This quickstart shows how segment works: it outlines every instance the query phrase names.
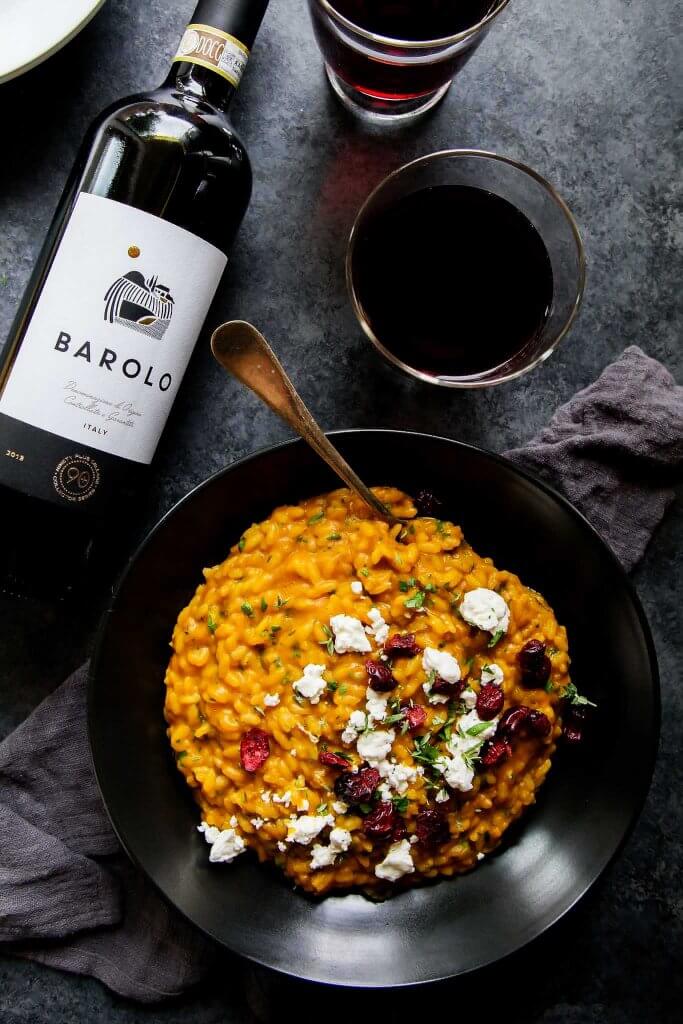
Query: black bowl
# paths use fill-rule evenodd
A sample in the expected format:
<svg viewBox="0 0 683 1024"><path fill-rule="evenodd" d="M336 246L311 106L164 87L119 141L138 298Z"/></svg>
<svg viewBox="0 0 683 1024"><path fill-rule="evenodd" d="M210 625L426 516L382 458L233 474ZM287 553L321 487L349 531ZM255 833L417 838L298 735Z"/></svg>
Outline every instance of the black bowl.
<svg viewBox="0 0 683 1024"><path fill-rule="evenodd" d="M499 457L444 438L392 431L365 430L336 433L335 442L364 479L374 484L392 484L412 494L426 486L444 499L443 515L460 524L473 547L545 595L568 630L574 682L600 706L585 746L560 754L534 808L530 809L503 848L470 874L406 891L379 905L354 894L315 900L295 891L282 875L245 855L230 866L209 865L207 845L196 829L200 814L170 756L162 710L165 672L173 623L201 579L202 567L220 562L246 526L268 515L275 506L331 490L338 480L300 440L263 451L231 466L194 490L157 525L131 561L105 617L92 663L89 705L90 735L98 781L113 825L127 852L172 903L201 929L233 951L300 978L345 985L389 986L438 980L467 972L499 959L533 939L564 915L598 878L625 839L644 801L653 769L659 727L659 691L654 647L640 603L619 563L584 518L557 494Z"/></svg>

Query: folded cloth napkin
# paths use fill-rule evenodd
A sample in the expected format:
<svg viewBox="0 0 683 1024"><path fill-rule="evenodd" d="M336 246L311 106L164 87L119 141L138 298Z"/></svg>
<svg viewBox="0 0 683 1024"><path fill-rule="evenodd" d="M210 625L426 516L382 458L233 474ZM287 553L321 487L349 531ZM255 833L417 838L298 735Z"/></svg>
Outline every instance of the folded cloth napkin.
<svg viewBox="0 0 683 1024"><path fill-rule="evenodd" d="M93 975L121 995L149 1003L179 993L203 977L216 960L217 950L173 910L129 863L120 850L97 792L86 729L86 668L81 668L44 702L0 747L0 948L71 972ZM507 453L508 457L550 481L587 515L629 569L636 563L673 497L671 486L680 479L683 466L683 391L661 365L633 346L605 371L598 380L558 410L548 426L527 446Z"/></svg>

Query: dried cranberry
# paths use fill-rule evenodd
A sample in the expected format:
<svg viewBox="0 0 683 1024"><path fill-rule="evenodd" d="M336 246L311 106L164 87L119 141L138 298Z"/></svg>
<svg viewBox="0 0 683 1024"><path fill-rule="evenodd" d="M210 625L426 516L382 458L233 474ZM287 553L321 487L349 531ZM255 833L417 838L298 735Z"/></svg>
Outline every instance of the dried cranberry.
<svg viewBox="0 0 683 1024"><path fill-rule="evenodd" d="M546 654L546 648L544 643L536 638L527 642L519 652L518 659L522 672L522 684L529 688L541 688L548 682L552 668L550 660Z"/></svg>
<svg viewBox="0 0 683 1024"><path fill-rule="evenodd" d="M528 718L531 713L531 709L523 704L510 708L503 714L498 725L497 734L505 739L510 739L519 733L522 728L526 725Z"/></svg>
<svg viewBox="0 0 683 1024"><path fill-rule="evenodd" d="M518 661L523 672L533 672L538 669L546 653L546 647L544 643L537 639L532 639L525 644L521 649L518 655Z"/></svg>
<svg viewBox="0 0 683 1024"><path fill-rule="evenodd" d="M393 657L406 656L412 657L422 652L422 648L417 644L415 634L411 633L405 634L395 634L387 639L384 645L384 653Z"/></svg>
<svg viewBox="0 0 683 1024"><path fill-rule="evenodd" d="M504 702L504 694L500 687L493 683L487 683L481 687L476 702L476 710L480 719L487 721L493 719L502 709Z"/></svg>
<svg viewBox="0 0 683 1024"><path fill-rule="evenodd" d="M568 722L564 724L563 731L563 737L564 741L572 745L578 744L582 741L583 737L582 731L580 727L572 722Z"/></svg>
<svg viewBox="0 0 683 1024"><path fill-rule="evenodd" d="M363 822L363 829L367 836L379 839L387 839L392 837L394 830L400 819L392 803L381 801L373 809L365 818Z"/></svg>
<svg viewBox="0 0 683 1024"><path fill-rule="evenodd" d="M431 684L431 692L440 695L446 695L453 698L458 698L465 688L466 684L464 680L459 680L455 682L450 682L442 678L437 676Z"/></svg>
<svg viewBox="0 0 683 1024"><path fill-rule="evenodd" d="M417 495L415 499L415 505L419 515L426 517L432 517L436 516L443 503L429 490L423 489Z"/></svg>
<svg viewBox="0 0 683 1024"><path fill-rule="evenodd" d="M368 659L365 663L365 668L368 675L368 681L371 688L378 692L389 692L397 687L398 682L393 675L390 667L388 663Z"/></svg>
<svg viewBox="0 0 683 1024"><path fill-rule="evenodd" d="M413 732L423 726L427 717L425 708L419 705L413 705L405 708L405 718L410 732Z"/></svg>
<svg viewBox="0 0 683 1024"><path fill-rule="evenodd" d="M396 842L401 840L407 836L407 828L403 819L398 815L396 815L396 821L391 834L392 841Z"/></svg>
<svg viewBox="0 0 683 1024"><path fill-rule="evenodd" d="M485 767L494 767L506 760L511 756L512 751L508 741L500 738L495 738L486 743L482 749L481 762Z"/></svg>
<svg viewBox="0 0 683 1024"><path fill-rule="evenodd" d="M241 740L240 747L241 765L247 772L256 772L264 765L270 754L269 737L262 729L252 728Z"/></svg>
<svg viewBox="0 0 683 1024"><path fill-rule="evenodd" d="M552 727L550 720L544 713L537 710L533 710L529 713L527 724L530 731L535 735L541 737L545 737L550 734Z"/></svg>
<svg viewBox="0 0 683 1024"><path fill-rule="evenodd" d="M334 788L337 796L343 801L351 805L367 802L371 800L375 790L379 784L380 778L379 770L366 766L357 772L345 771L336 778Z"/></svg>
<svg viewBox="0 0 683 1024"><path fill-rule="evenodd" d="M416 821L416 832L419 842L435 844L443 844L451 837L447 819L443 812L434 808L427 808L419 812Z"/></svg>
<svg viewBox="0 0 683 1024"><path fill-rule="evenodd" d="M325 751L326 752L321 751L318 755L318 759L320 763L326 766L336 768L340 768L347 771L349 767L349 761L340 755Z"/></svg>

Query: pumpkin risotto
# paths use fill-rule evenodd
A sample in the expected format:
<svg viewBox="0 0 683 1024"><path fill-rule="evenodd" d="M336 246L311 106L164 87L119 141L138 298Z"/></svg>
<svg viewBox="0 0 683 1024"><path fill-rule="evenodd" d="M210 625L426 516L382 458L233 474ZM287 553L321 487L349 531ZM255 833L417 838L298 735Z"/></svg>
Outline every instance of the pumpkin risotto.
<svg viewBox="0 0 683 1024"><path fill-rule="evenodd" d="M417 515L412 499L393 488L376 488L375 494L408 524L388 526L346 489L275 510L270 518L249 528L222 564L204 571L205 580L176 622L166 680L165 716L178 767L197 797L211 861L227 863L249 848L263 861L274 861L298 886L318 894L342 887L385 893L390 885L468 871L498 845L504 832L531 802L549 769L561 729L560 712L574 688L569 683L566 633L541 595L473 551L455 524Z"/></svg>

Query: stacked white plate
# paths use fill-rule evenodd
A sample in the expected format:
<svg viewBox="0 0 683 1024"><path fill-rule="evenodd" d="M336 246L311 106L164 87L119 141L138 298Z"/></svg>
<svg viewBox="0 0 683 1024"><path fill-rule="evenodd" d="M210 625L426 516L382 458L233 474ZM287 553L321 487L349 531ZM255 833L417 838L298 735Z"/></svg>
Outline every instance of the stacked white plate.
<svg viewBox="0 0 683 1024"><path fill-rule="evenodd" d="M56 52L77 34L91 19L106 0L0 0L0 83L15 77L32 68Z"/></svg>

